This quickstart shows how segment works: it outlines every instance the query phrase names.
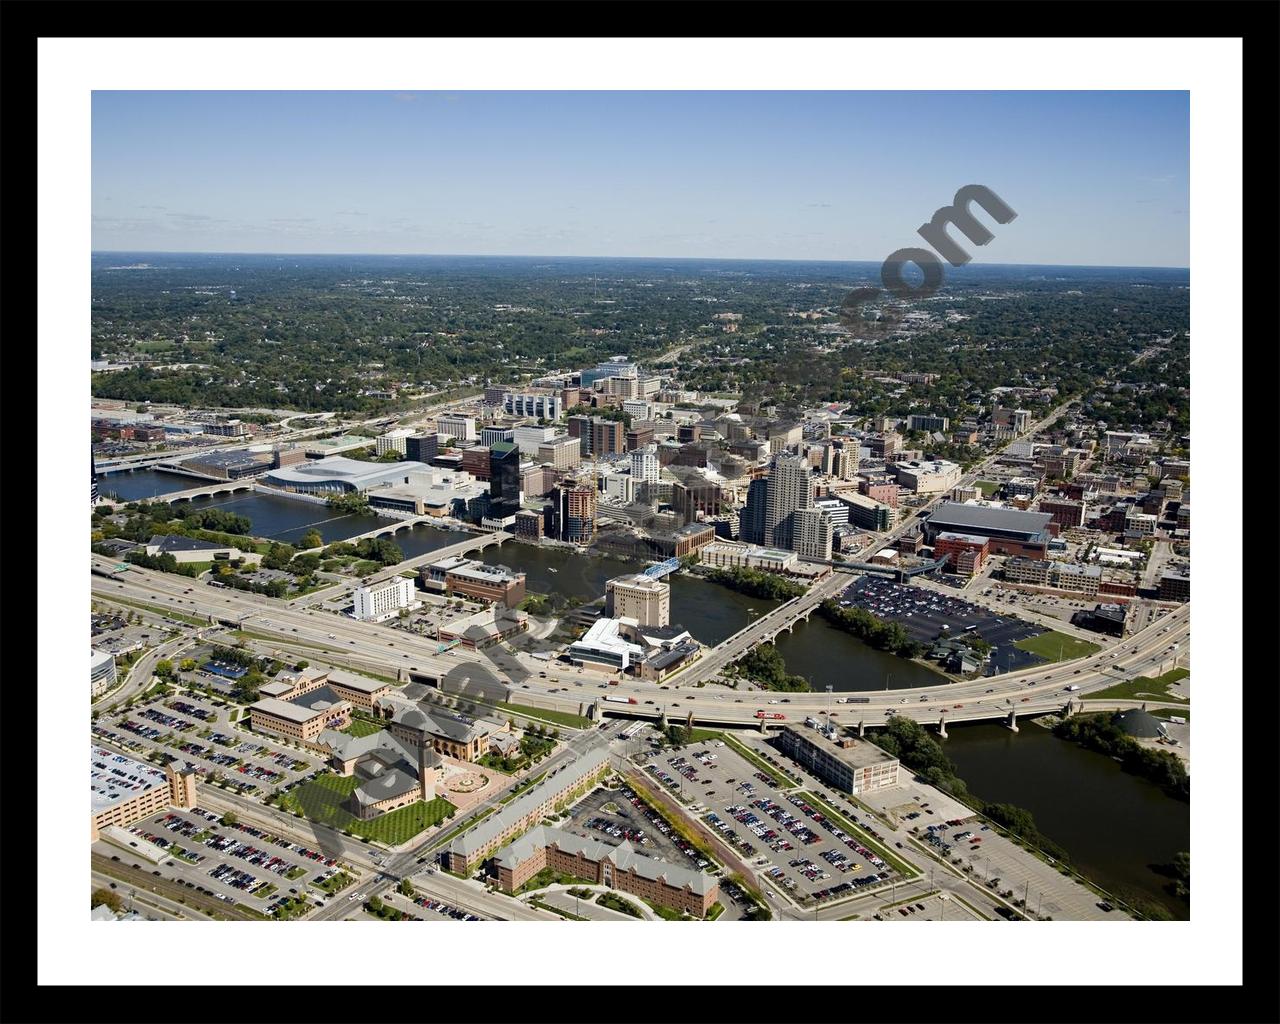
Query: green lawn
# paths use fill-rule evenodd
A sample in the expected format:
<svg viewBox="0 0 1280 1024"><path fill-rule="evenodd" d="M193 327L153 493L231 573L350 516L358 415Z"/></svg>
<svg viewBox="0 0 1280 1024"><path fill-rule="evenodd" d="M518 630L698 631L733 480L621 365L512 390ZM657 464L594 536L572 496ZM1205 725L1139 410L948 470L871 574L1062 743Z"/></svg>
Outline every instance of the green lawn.
<svg viewBox="0 0 1280 1024"><path fill-rule="evenodd" d="M597 884L594 879L588 879L562 873L549 867L541 870L521 887L518 893L522 893L556 884L563 884L567 885L577 883Z"/></svg>
<svg viewBox="0 0 1280 1024"><path fill-rule="evenodd" d="M339 871L338 873L320 881L312 881L310 884L327 893L336 893L354 881L353 877L345 871Z"/></svg>
<svg viewBox="0 0 1280 1024"><path fill-rule="evenodd" d="M476 765L501 774L510 775L524 767L528 759L517 760L508 767L506 759L496 752L491 751L475 761Z"/></svg>
<svg viewBox="0 0 1280 1024"><path fill-rule="evenodd" d="M1085 699L1133 699L1140 700L1149 695L1157 695L1158 699L1171 702L1190 703L1187 700L1168 694L1168 687L1189 675L1189 670L1182 668L1175 668L1156 678L1142 676L1120 683L1098 692L1092 693Z"/></svg>
<svg viewBox="0 0 1280 1024"><path fill-rule="evenodd" d="M725 909L724 905L717 901L718 902L713 903L706 916L706 920L713 921L719 917L723 913Z"/></svg>
<svg viewBox="0 0 1280 1024"><path fill-rule="evenodd" d="M982 493L984 498L988 497L997 490L999 489L999 483L985 480L979 480L974 484Z"/></svg>
<svg viewBox="0 0 1280 1024"><path fill-rule="evenodd" d="M1187 708L1167 709L1157 709L1150 712L1155 717L1166 720L1176 716L1184 719L1189 723L1191 715L1189 705Z"/></svg>
<svg viewBox="0 0 1280 1024"><path fill-rule="evenodd" d="M1049 630L1044 633L1015 642L1015 647L1039 655L1051 662L1070 660L1095 654L1101 649L1100 645L1084 640L1074 638L1053 630Z"/></svg>
<svg viewBox="0 0 1280 1024"><path fill-rule="evenodd" d="M610 892L601 894L596 900L597 905L638 919L642 916L640 911L629 901L614 893Z"/></svg>
<svg viewBox="0 0 1280 1024"><path fill-rule="evenodd" d="M720 730L715 730L692 728L689 732L689 745L693 744L704 743L722 739L723 735Z"/></svg>
<svg viewBox="0 0 1280 1024"><path fill-rule="evenodd" d="M275 920L287 920L305 913L310 906L304 897L298 897L286 896L275 913Z"/></svg>
<svg viewBox="0 0 1280 1024"><path fill-rule="evenodd" d="M400 845L427 828L440 823L455 807L448 801L440 797L426 804L420 801L367 821L356 819L342 805L361 780L355 776L348 777L325 773L295 788L281 798L281 806L286 810L299 811L310 820L329 825L366 839L391 845Z"/></svg>
<svg viewBox="0 0 1280 1024"><path fill-rule="evenodd" d="M383 726L364 719L353 718L349 726L341 730L344 733L358 738L376 733L383 730Z"/></svg>
<svg viewBox="0 0 1280 1024"><path fill-rule="evenodd" d="M819 797L808 791L801 791L797 795L835 821L848 835L855 836L860 843L873 851L891 867L901 875L908 878L915 876L919 873L917 869L908 864L883 845L877 842L863 829L857 826L838 810Z"/></svg>
<svg viewBox="0 0 1280 1024"><path fill-rule="evenodd" d="M296 865L288 870L285 875L285 879L293 881L307 873L307 869L300 865Z"/></svg>
<svg viewBox="0 0 1280 1024"><path fill-rule="evenodd" d="M686 920L684 914L680 911L646 900L645 902L655 914L663 920L674 921Z"/></svg>
<svg viewBox="0 0 1280 1024"><path fill-rule="evenodd" d="M565 726L582 729L590 728L593 723L587 718L574 714L529 706L498 702L494 706L504 710Z"/></svg>

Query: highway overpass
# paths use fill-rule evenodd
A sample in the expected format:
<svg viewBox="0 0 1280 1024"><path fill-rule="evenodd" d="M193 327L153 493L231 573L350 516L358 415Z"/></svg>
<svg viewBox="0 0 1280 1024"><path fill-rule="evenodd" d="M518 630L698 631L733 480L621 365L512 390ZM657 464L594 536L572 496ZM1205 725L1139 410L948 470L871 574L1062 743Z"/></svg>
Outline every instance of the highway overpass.
<svg viewBox="0 0 1280 1024"><path fill-rule="evenodd" d="M755 711L770 708L792 721L826 711L835 713L840 724L875 726L897 713L935 726L939 721L1004 720L1013 707L1017 716L1061 710L1068 699L1067 686L1078 686L1069 696L1076 701L1131 676L1155 674L1159 667L1189 651L1190 605L1184 605L1130 637L1115 641L1092 657L1034 667L1014 673L957 682L939 674L936 685L896 690L862 689L866 704L835 704L835 694L788 693L786 706L767 704L782 697L766 692L743 692L705 683L751 646L776 633L825 598L831 576L803 598L778 606L665 684L625 677L607 691L611 697L635 697L636 705L599 704L602 713L657 717L663 707L671 719L718 725L758 726ZM381 674L399 677L403 671L428 682L472 676L502 683L511 689L514 703L526 692L540 696L539 704L577 714L580 704L601 698L601 674L541 660L499 645L479 652L458 647L438 655L436 640L310 608L296 608L264 596L213 588L187 578L134 567L116 579L90 576L95 598L120 597L189 615L208 617L270 637L384 667ZM93 562L109 569L117 564L96 554ZM445 557L437 550L422 560Z"/></svg>

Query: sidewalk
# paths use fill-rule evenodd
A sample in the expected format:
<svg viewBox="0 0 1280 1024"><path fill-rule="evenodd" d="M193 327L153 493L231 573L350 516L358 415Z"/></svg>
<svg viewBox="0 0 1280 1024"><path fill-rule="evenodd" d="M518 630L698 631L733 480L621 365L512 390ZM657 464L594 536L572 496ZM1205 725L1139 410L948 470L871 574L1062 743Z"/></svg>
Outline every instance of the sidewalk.
<svg viewBox="0 0 1280 1024"><path fill-rule="evenodd" d="M597 894L615 892L622 898L636 907L641 912L641 919L648 921L661 920L640 898L608 886L585 883L574 885L558 883L521 895L522 902L531 897L545 898L562 894L567 894L569 889L585 889ZM591 916L598 920L635 920L627 915L581 900L577 901L579 909L575 910L575 898L568 894L567 898L547 901L567 911L585 916ZM607 916L596 916L586 911L595 911Z"/></svg>

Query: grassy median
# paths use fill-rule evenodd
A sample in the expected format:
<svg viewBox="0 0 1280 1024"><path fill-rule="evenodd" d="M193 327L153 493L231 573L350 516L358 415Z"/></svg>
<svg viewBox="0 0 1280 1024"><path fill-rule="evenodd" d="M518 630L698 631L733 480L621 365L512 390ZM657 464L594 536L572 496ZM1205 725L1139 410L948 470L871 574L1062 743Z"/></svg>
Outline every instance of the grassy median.
<svg viewBox="0 0 1280 1024"><path fill-rule="evenodd" d="M1189 704L1189 700L1168 693L1168 687L1191 674L1185 668L1175 668L1157 677L1142 676L1117 684L1106 689L1089 694L1086 700L1101 699L1120 699L1141 700L1145 698L1173 702Z"/></svg>

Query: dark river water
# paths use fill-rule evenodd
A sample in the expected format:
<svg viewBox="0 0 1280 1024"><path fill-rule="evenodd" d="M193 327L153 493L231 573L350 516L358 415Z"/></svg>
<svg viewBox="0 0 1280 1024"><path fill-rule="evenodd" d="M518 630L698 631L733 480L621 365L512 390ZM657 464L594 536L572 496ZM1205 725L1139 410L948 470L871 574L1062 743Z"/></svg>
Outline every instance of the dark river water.
<svg viewBox="0 0 1280 1024"><path fill-rule="evenodd" d="M259 492L194 499L193 505L200 507L215 507L249 517L254 535L290 543L297 542L310 528L318 529L326 543L344 540L393 523L395 519L373 515L335 514L323 505ZM151 470L140 470L130 473L119 473L98 477L101 492L118 494L124 500L140 500L200 486L206 481L191 477ZM399 532L394 538L408 559L451 544L462 538L463 534L427 526L416 526L412 530Z"/></svg>
<svg viewBox="0 0 1280 1024"><path fill-rule="evenodd" d="M1188 904L1162 891L1166 880L1148 867L1170 863L1177 852L1189 850L1189 804L1167 797L1157 786L1126 772L1112 759L1055 737L1049 730L1027 721L1016 734L996 724L954 725L943 745L971 792L987 800L1011 803L1031 811L1039 831L1069 851L1073 864L1097 884L1121 897L1130 892L1165 905L1176 918L1188 917Z"/></svg>

